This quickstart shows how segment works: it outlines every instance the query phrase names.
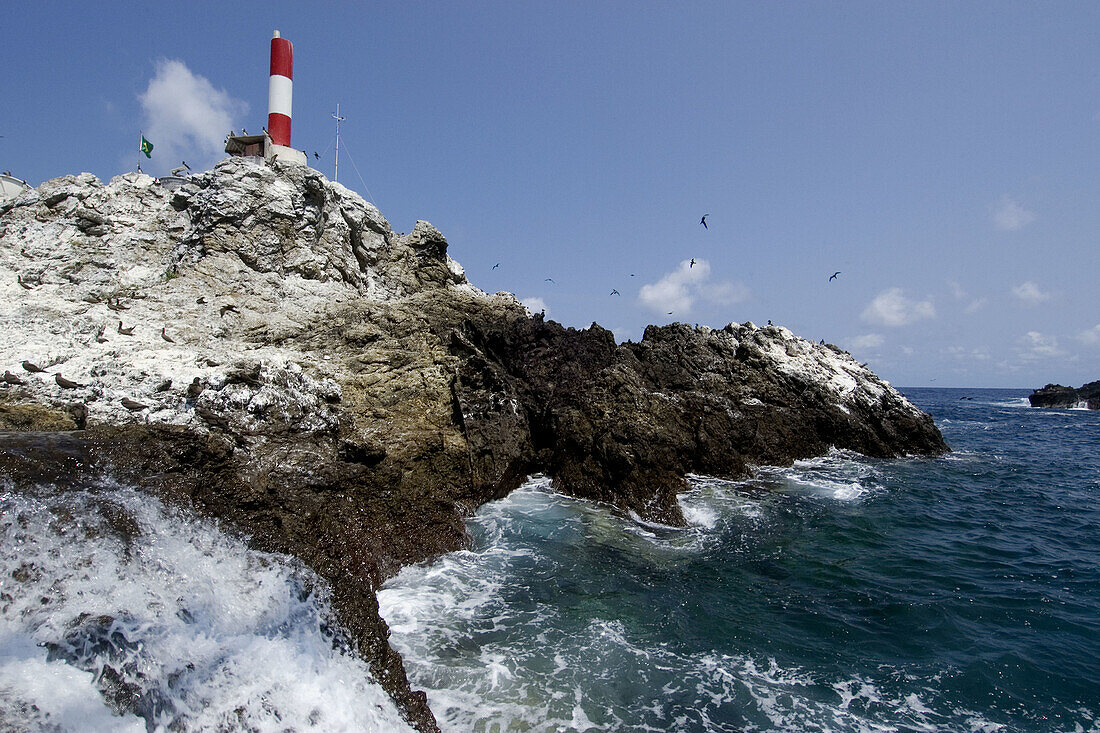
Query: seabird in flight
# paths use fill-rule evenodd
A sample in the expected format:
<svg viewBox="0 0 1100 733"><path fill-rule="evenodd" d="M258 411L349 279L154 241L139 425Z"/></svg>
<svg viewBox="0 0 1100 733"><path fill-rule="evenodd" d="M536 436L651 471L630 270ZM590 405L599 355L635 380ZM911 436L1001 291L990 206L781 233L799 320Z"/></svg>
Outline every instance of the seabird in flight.
<svg viewBox="0 0 1100 733"><path fill-rule="evenodd" d="M545 278L545 280L544 281L556 284L554 280L551 278Z"/></svg>
<svg viewBox="0 0 1100 733"><path fill-rule="evenodd" d="M313 154L315 158L319 160L320 157L319 154L315 151L314 150Z"/></svg>
<svg viewBox="0 0 1100 733"><path fill-rule="evenodd" d="M617 295L621 295L617 289L613 289L610 294L610 295L614 296Z"/></svg>
<svg viewBox="0 0 1100 733"><path fill-rule="evenodd" d="M696 262L697 261L693 258L691 258L689 265L689 269L693 267Z"/></svg>
<svg viewBox="0 0 1100 733"><path fill-rule="evenodd" d="M500 264L501 263L497 263L490 269L494 270L498 268L499 268Z"/></svg>
<svg viewBox="0 0 1100 733"><path fill-rule="evenodd" d="M838 277L839 274L841 274L841 271L836 271L830 276L829 280L830 282Z"/></svg>
<svg viewBox="0 0 1100 733"><path fill-rule="evenodd" d="M709 215L709 213L703 215L699 223L703 225L705 229L709 229L709 228L706 222L706 219Z"/></svg>

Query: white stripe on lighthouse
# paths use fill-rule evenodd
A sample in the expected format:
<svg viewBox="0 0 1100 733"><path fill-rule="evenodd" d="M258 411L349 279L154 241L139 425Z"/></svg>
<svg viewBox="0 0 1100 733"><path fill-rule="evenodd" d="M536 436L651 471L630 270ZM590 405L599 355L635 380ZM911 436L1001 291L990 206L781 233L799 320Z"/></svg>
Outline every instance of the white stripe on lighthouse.
<svg viewBox="0 0 1100 733"><path fill-rule="evenodd" d="M281 75L270 75L269 80L269 114L276 113L292 117L292 79Z"/></svg>

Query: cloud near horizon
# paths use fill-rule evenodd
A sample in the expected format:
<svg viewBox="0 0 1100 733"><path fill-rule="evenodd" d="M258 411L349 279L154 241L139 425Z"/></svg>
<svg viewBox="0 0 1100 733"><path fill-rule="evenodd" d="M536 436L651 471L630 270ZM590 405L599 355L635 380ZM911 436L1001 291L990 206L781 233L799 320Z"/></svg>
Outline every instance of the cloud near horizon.
<svg viewBox="0 0 1100 733"><path fill-rule="evenodd" d="M1014 199L1005 194L993 214L994 227L1002 231L1016 231L1033 222L1036 218L1034 213L1026 209Z"/></svg>
<svg viewBox="0 0 1100 733"><path fill-rule="evenodd" d="M1081 331L1078 335L1078 340L1087 345L1095 345L1100 344L1100 324L1095 325L1097 326Z"/></svg>
<svg viewBox="0 0 1100 733"><path fill-rule="evenodd" d="M1030 331L1018 340L1019 354L1023 360L1035 360L1062 357L1067 353L1059 348L1057 338L1053 336L1048 336L1036 331Z"/></svg>
<svg viewBox="0 0 1100 733"><path fill-rule="evenodd" d="M520 300L521 304L527 308L530 313L535 314L542 312L545 315L549 315L549 311L544 300L540 297L528 297Z"/></svg>
<svg viewBox="0 0 1100 733"><path fill-rule="evenodd" d="M196 172L210 167L224 155L224 137L232 129L240 127L235 121L247 113L249 104L215 88L205 77L194 74L181 60L161 59L156 62L154 75L147 88L139 97L144 117L143 134L154 146L151 162L141 158L149 167L166 172L190 157L189 165Z"/></svg>
<svg viewBox="0 0 1100 733"><path fill-rule="evenodd" d="M710 282L711 268L707 260L697 259L693 267L688 259L681 261L676 269L660 278L656 283L642 285L637 300L656 313L666 313L670 311L679 314L689 313L697 298L715 305L727 305L744 301L752 297L748 286L730 281Z"/></svg>
<svg viewBox="0 0 1100 733"><path fill-rule="evenodd" d="M885 341L882 335L875 333L870 333L848 338L846 341L849 350L868 350L876 348L882 345Z"/></svg>
<svg viewBox="0 0 1100 733"><path fill-rule="evenodd" d="M861 317L864 321L875 324L892 327L899 327L924 319L930 319L935 317L935 309L931 300L915 301L905 297L902 288L894 287L881 292L872 300L864 310Z"/></svg>

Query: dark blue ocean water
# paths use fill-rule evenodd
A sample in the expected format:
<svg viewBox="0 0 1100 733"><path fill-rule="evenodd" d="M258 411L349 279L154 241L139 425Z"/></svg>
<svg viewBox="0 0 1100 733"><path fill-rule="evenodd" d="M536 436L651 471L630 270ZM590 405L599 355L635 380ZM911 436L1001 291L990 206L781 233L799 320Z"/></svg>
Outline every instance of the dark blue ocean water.
<svg viewBox="0 0 1100 733"><path fill-rule="evenodd" d="M508 498L485 507L470 522L476 548L403 571L379 596L414 685L425 690L445 729L459 731L653 730L658 731L1098 731L1100 718L1100 412L1030 409L1023 390L909 389L906 394L934 417L954 452L943 457L881 461L841 452L781 469L762 469L749 481L727 482L696 476L682 502L693 527L681 530L642 525L599 506L556 495L546 480L536 478Z"/></svg>

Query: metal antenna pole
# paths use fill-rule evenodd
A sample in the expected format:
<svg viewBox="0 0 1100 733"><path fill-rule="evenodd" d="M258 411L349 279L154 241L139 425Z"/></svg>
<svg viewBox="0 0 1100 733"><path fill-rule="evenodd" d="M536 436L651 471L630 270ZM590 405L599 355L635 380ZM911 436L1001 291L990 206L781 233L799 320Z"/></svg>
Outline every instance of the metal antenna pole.
<svg viewBox="0 0 1100 733"><path fill-rule="evenodd" d="M347 118L339 116L339 102L337 105L336 114L331 115L336 121L336 133L335 156L334 182L338 182L339 143L339 132L340 122Z"/></svg>

